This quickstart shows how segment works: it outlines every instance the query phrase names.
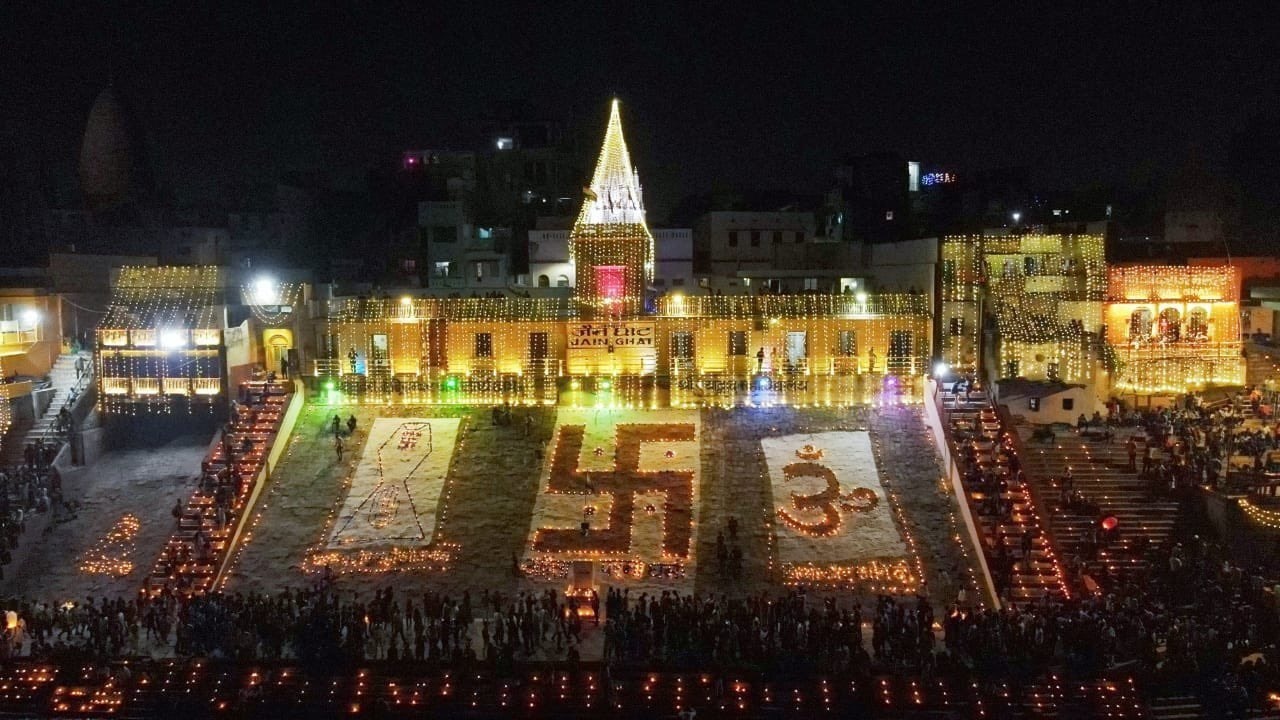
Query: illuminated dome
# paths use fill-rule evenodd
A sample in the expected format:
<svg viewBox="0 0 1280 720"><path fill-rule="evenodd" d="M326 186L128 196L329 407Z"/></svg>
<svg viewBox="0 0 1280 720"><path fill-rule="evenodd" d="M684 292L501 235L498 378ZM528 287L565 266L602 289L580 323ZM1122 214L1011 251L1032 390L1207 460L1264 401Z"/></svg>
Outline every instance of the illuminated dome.
<svg viewBox="0 0 1280 720"><path fill-rule="evenodd" d="M113 87L108 86L97 97L89 114L83 138L79 168L80 184L90 210L103 210L138 201L150 186L150 177L145 161L141 133L132 115Z"/></svg>

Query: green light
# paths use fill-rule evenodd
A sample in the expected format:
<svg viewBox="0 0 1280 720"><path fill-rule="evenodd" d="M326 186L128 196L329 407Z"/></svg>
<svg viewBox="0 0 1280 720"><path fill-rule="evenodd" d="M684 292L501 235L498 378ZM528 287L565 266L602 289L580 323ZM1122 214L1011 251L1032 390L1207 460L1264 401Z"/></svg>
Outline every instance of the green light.
<svg viewBox="0 0 1280 720"><path fill-rule="evenodd" d="M455 377L448 377L444 382L444 388L449 391L453 391L457 390L458 386L458 379Z"/></svg>
<svg viewBox="0 0 1280 720"><path fill-rule="evenodd" d="M325 390L329 391L333 391L336 386L333 380L326 382L324 386Z"/></svg>
<svg viewBox="0 0 1280 720"><path fill-rule="evenodd" d="M611 381L606 379L607 380L601 380L599 385L600 389L606 391L610 390L612 385Z"/></svg>

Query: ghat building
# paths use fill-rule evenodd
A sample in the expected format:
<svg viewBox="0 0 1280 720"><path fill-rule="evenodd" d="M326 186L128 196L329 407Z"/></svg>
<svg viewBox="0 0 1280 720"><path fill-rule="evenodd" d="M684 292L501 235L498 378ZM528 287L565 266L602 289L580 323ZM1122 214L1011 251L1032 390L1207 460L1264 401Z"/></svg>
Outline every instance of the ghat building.
<svg viewBox="0 0 1280 720"><path fill-rule="evenodd" d="M817 294L734 296L670 293L661 297L654 291L655 243L646 219L641 183L626 146L617 100L613 101L598 161L568 240L575 294L565 298L342 297L325 301L317 322L313 371L321 387L351 399L374 402L484 402L648 406L719 404L848 404L918 394L930 353L931 311L924 295Z"/></svg>

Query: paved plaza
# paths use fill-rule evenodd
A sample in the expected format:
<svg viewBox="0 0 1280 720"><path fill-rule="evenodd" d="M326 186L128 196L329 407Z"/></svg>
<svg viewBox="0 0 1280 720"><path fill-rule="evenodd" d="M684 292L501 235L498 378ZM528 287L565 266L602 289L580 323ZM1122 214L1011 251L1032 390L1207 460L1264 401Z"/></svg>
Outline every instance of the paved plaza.
<svg viewBox="0 0 1280 720"><path fill-rule="evenodd" d="M247 533L232 557L222 590L269 592L315 584L329 563L339 590L367 595L385 586L417 597L429 590L448 594L564 590L569 577L529 572L530 545L547 524L576 528L576 523L544 514L558 505L575 508L573 496L547 495L559 429L590 415L605 425L658 428L674 422L667 411L595 414L547 407L514 408L511 420L497 425L490 407L387 405L337 405L307 404L283 456L249 516ZM875 489L890 529L903 534L884 543L884 553L899 556L914 578L909 592L925 592L945 604L972 570L958 537L963 535L954 499L945 486L919 408L744 408L683 411L698 427L697 443L642 442L640 470L664 473L664 467L696 463L696 489L684 514L664 494L635 493L634 525L614 529L638 544L635 559L660 565L674 522L688 526L688 557L668 557L687 562L687 575L622 578L597 569L596 584L628 587L635 593L669 590L738 596L783 588L785 580L775 543L780 531L777 500L764 447L814 437L817 445L859 435L873 447L879 485ZM47 536L26 538L36 546L6 580L7 592L61 602L86 596L135 594L172 528L172 504L191 493L208 440L185 436L159 448L116 451L66 477L67 497L82 503L76 518L53 524ZM374 552L335 561L332 539L339 522L352 522L350 482L374 457L364 443L370 428L407 426L398 417L451 429L437 438L453 445L432 450L448 461L438 505L413 508L435 530L398 546L394 537L385 548L372 541L355 544ZM615 453L603 438L615 431L602 426L586 433L580 469L600 482ZM131 561L133 569L116 574L87 572L85 559ZM600 506L592 533L607 533L609 506L599 492L577 502ZM410 559L395 567L368 560L380 550L407 552ZM114 527L129 515L137 518L135 531L126 540L107 538ZM718 560L720 537L741 556L739 568ZM333 417L342 419L344 452L340 461L333 446ZM382 515L365 508L357 519L376 528ZM795 495L817 492L810 477L796 483ZM870 535L858 541L868 557L879 554ZM791 510L796 517L821 517L821 511ZM854 513L844 515L851 528L864 521ZM357 429L348 435L345 422L354 414ZM853 588L870 598L876 585Z"/></svg>
<svg viewBox="0 0 1280 720"><path fill-rule="evenodd" d="M5 568L3 594L61 602L91 597L127 597L136 594L175 526L170 511L178 499L186 500L199 479L201 461L212 438L186 434L153 448L128 448L108 452L91 465L66 472L62 482L67 501L80 504L74 515L47 524L47 532L39 534L27 533L21 541L29 546L20 565ZM116 541L107 537L128 515L137 518L136 533L127 533ZM122 563L132 563L128 572L86 572L82 567L87 559L96 560L99 566L114 565L113 571L124 570Z"/></svg>

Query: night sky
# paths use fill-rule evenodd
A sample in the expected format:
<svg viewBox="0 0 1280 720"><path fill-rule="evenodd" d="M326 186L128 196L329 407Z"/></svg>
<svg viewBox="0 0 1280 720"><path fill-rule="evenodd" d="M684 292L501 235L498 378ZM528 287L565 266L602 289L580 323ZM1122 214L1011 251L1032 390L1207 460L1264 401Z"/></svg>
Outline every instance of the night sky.
<svg viewBox="0 0 1280 720"><path fill-rule="evenodd" d="M1222 162L1230 136L1254 117L1276 117L1280 69L1266 2L1246 7L1142 4L1140 9L1079 11L1054 4L1022 3L998 11L941 12L931 3L867 11L859 3L785 4L760 12L750 4L591 3L517 12L500 3L485 11L443 12L428 2L316 10L307 5L233 8L230 3L179 12L180 2L112 8L38 2L0 9L0 140L7 155L36 160L40 175L57 188L72 187L86 112L112 73L145 127L158 177L183 202L200 203L228 184L269 181L285 170L321 168L338 182L356 184L370 166L392 162L404 148L450 146L477 122L512 112L567 121L599 137L612 93L621 97L629 139L652 205L669 206L682 196L719 185L821 191L833 160L846 154L889 149L907 157L973 168L1026 165L1041 186L1071 188L1095 182L1141 184L1180 164L1194 146L1212 163Z"/></svg>

